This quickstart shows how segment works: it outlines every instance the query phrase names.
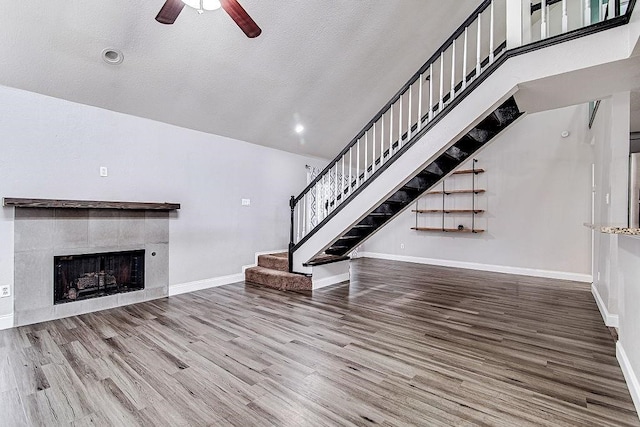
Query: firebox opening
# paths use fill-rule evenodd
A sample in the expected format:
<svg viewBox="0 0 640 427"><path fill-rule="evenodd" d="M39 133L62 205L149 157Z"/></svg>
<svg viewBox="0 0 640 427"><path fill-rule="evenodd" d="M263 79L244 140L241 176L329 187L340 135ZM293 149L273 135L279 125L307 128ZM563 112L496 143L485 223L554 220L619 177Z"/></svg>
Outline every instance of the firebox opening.
<svg viewBox="0 0 640 427"><path fill-rule="evenodd" d="M54 304L58 304L98 297L140 290L144 289L145 259L145 250L130 251L64 256L54 256Z"/></svg>

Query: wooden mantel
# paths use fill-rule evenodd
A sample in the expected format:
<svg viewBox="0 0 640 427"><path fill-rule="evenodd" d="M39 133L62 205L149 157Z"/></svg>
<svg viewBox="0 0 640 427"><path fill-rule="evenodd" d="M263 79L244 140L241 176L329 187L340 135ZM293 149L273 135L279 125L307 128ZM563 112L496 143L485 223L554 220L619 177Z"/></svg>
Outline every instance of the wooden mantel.
<svg viewBox="0 0 640 427"><path fill-rule="evenodd" d="M107 209L130 210L176 210L181 208L179 203L140 202L120 201L99 201L77 200L41 199L13 198L3 198L3 206L10 206L22 208L60 208L83 209Z"/></svg>

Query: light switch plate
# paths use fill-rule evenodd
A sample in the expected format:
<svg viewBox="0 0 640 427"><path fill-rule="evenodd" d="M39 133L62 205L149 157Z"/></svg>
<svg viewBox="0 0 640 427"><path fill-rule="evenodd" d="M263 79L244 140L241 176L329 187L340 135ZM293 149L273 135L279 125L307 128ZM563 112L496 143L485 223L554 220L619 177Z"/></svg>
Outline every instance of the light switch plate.
<svg viewBox="0 0 640 427"><path fill-rule="evenodd" d="M250 206L251 202L250 199L242 199L241 202L242 206Z"/></svg>
<svg viewBox="0 0 640 427"><path fill-rule="evenodd" d="M108 171L107 167L101 166L99 169L101 178L102 177L107 177L108 175Z"/></svg>

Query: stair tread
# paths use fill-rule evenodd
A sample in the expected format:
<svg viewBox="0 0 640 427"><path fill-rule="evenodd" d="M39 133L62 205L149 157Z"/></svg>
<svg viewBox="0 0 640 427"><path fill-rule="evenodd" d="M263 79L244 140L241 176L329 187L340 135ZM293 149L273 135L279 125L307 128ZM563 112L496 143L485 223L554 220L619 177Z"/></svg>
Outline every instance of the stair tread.
<svg viewBox="0 0 640 427"><path fill-rule="evenodd" d="M329 254L323 254L313 258L313 259L308 262L303 264L305 266L316 266L323 265L343 261L350 260L350 257L346 256L333 255Z"/></svg>
<svg viewBox="0 0 640 427"><path fill-rule="evenodd" d="M288 271L289 268L288 263L288 252L280 252L282 253L264 254L258 256L258 266L272 269L282 271Z"/></svg>
<svg viewBox="0 0 640 427"><path fill-rule="evenodd" d="M312 281L310 277L285 271L276 270L259 266L255 267L251 267L245 270L245 281L254 284L262 285L268 287L280 290L312 290Z"/></svg>

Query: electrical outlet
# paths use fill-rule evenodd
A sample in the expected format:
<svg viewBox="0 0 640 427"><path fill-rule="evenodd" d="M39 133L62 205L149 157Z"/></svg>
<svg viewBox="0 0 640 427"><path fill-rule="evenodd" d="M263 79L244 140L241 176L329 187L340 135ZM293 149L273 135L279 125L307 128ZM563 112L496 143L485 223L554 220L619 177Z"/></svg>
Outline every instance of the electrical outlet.
<svg viewBox="0 0 640 427"><path fill-rule="evenodd" d="M10 290L10 285L3 285L1 286L0 287L0 298L8 297L11 295Z"/></svg>
<svg viewBox="0 0 640 427"><path fill-rule="evenodd" d="M405 244L403 243L400 244L400 249L405 249Z"/></svg>
<svg viewBox="0 0 640 427"><path fill-rule="evenodd" d="M250 206L251 202L250 199L241 199L241 202L242 206Z"/></svg>
<svg viewBox="0 0 640 427"><path fill-rule="evenodd" d="M107 177L108 175L108 168L104 166L101 166L99 169L100 177Z"/></svg>

